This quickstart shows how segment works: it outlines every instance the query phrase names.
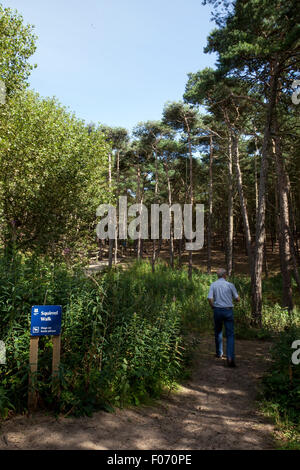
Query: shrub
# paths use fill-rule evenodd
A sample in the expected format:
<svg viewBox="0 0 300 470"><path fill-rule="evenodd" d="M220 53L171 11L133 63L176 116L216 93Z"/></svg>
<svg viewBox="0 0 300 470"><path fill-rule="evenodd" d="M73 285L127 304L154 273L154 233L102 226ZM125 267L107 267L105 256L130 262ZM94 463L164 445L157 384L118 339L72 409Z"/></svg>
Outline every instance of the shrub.
<svg viewBox="0 0 300 470"><path fill-rule="evenodd" d="M263 379L264 389L264 395L266 399L276 403L278 411L281 415L286 417L295 423L299 423L300 419L300 367L291 362L291 357L294 350L290 347L294 341L300 339L300 328L293 327L281 333L273 346L272 353L273 362L272 367L268 375Z"/></svg>
<svg viewBox="0 0 300 470"><path fill-rule="evenodd" d="M273 417L282 433L283 439L289 441L288 448L300 449L300 365L296 365L292 363L291 358L294 351L291 346L294 341L300 339L300 327L292 326L285 331L281 332L274 344L272 351L272 357L273 361L269 372L263 379L263 407L267 414Z"/></svg>
<svg viewBox="0 0 300 470"><path fill-rule="evenodd" d="M165 387L172 387L182 371L183 344L181 315L165 285L165 295L161 296L161 290L143 266L135 267L128 273L113 272L89 279L80 268L69 269L60 259L55 262L31 256L26 257L16 256L9 265L4 258L0 264L1 288L0 294L1 322L0 326L1 338L6 342L7 362L0 369L1 386L0 405L3 414L7 416L7 410L12 409L19 411L26 409L27 399L30 313L32 304L60 304L63 308L61 364L59 375L61 393L59 400L51 392L51 359L52 343L50 337L41 337L39 343L39 364L36 382L40 405L61 412L77 414L89 414L98 407L110 408L115 405L136 404L150 397L158 396ZM167 281L167 273L162 271L162 275Z"/></svg>

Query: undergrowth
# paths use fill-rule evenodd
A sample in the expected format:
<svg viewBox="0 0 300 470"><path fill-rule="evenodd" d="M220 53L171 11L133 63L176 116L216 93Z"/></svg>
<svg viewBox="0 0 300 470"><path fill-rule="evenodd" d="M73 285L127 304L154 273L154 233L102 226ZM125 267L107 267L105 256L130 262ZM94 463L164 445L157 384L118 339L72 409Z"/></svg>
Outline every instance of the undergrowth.
<svg viewBox="0 0 300 470"><path fill-rule="evenodd" d="M69 415L89 415L96 409L112 410L116 406L138 405L161 395L164 390L172 390L178 382L188 375L193 351L199 340L199 332L213 331L212 313L207 301L208 288L216 276L194 271L192 281L188 281L187 270L172 270L164 264L157 264L154 274L148 262L136 263L127 270L114 269L109 272L88 277L81 266L67 266L60 258L55 261L28 254L22 255L15 254L13 259L0 258L0 338L6 344L6 365L0 365L0 414L4 419L12 413L25 411L27 407L28 377L29 369L30 315L32 305L45 304L63 305L61 366L59 372L59 392L53 394L51 376L52 342L50 337L41 337L39 347L39 365L37 375L34 380L40 407ZM241 302L235 307L235 323L237 336L248 338L266 338L276 335L292 321L273 299L276 293L276 280L272 300L264 302L263 328L259 330L251 328L249 279L237 276L234 280L241 297ZM292 320L296 325L299 320L297 316Z"/></svg>

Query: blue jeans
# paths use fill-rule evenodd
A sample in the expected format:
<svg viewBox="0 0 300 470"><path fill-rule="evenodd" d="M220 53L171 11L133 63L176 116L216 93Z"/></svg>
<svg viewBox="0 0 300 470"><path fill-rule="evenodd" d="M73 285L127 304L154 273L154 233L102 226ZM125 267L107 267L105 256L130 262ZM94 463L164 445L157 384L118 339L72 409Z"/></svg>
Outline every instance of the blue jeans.
<svg viewBox="0 0 300 470"><path fill-rule="evenodd" d="M224 323L227 341L227 359L232 359L233 361L235 357L234 346L234 327L233 308L224 308L214 307L214 322L215 334L216 354L220 357L223 353L223 341L222 328Z"/></svg>

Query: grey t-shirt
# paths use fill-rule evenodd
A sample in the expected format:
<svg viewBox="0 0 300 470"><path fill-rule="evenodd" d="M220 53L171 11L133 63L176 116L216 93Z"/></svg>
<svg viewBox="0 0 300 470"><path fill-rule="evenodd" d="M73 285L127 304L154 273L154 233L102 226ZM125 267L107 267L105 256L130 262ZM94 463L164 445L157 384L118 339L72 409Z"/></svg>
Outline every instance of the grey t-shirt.
<svg viewBox="0 0 300 470"><path fill-rule="evenodd" d="M236 299L238 298L238 294L234 284L228 282L223 278L219 278L218 280L212 283L209 290L208 299L214 299L214 307L224 308L233 307L233 298Z"/></svg>

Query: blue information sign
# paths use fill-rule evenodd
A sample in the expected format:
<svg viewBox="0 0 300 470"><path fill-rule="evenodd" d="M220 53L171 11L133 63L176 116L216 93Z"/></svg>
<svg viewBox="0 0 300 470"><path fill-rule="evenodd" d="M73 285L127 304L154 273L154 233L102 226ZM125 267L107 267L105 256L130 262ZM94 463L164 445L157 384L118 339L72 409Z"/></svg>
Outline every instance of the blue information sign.
<svg viewBox="0 0 300 470"><path fill-rule="evenodd" d="M60 335L61 329L61 323L62 307L54 305L44 305L40 306L39 305L35 306L32 306L31 313L31 328L30 332L31 336L54 335Z"/></svg>

